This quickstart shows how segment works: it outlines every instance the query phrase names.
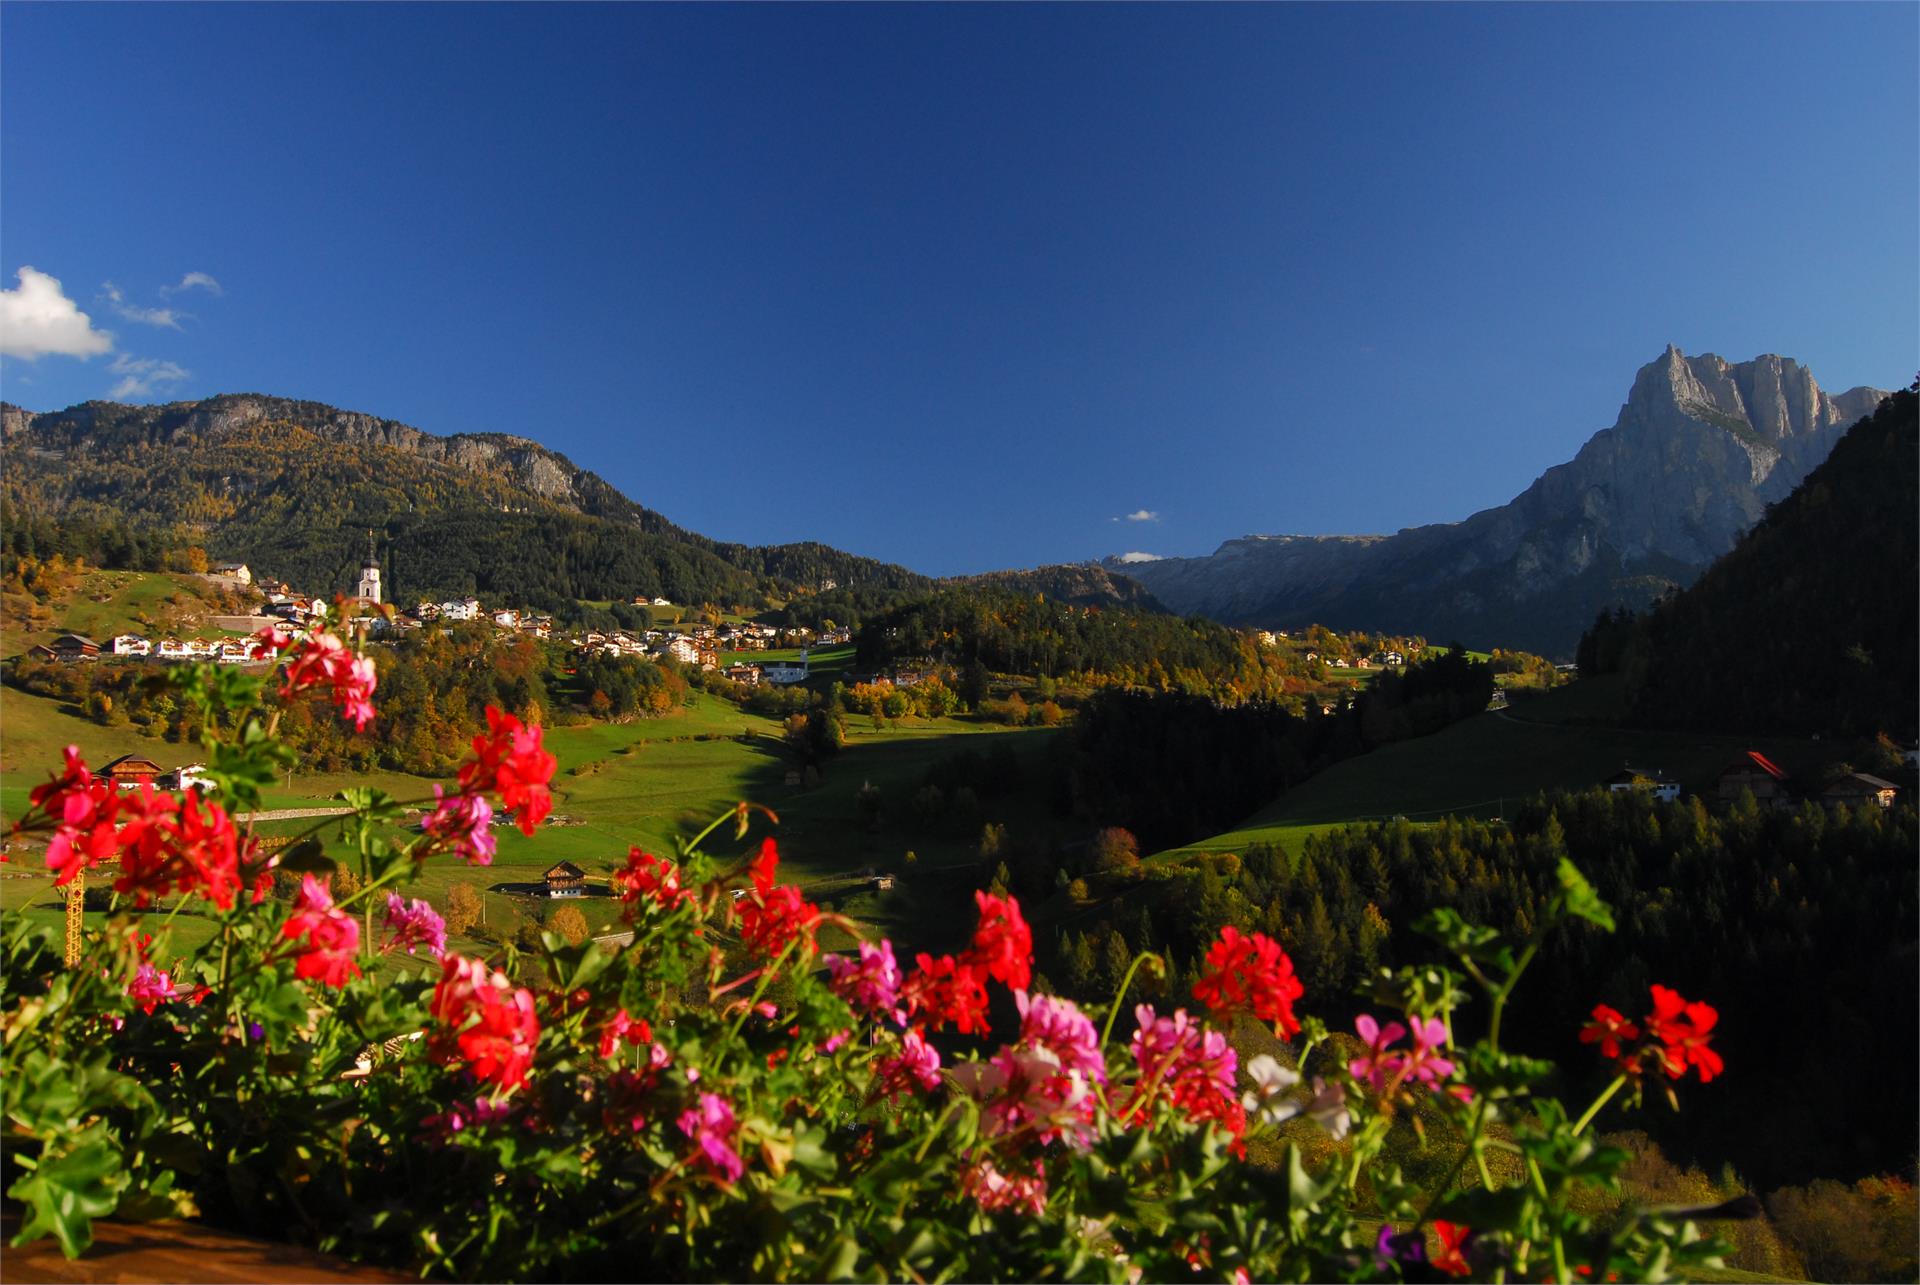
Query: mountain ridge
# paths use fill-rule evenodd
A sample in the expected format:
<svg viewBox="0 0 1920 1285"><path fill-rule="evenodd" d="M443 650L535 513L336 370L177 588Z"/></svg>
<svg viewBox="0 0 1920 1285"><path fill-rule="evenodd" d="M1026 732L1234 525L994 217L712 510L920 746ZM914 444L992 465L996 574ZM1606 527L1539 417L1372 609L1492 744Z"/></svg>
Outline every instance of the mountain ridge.
<svg viewBox="0 0 1920 1285"><path fill-rule="evenodd" d="M1317 622L1333 627L1379 628L1568 655L1584 626L1605 606L1642 606L1665 589L1689 583L1824 458L1841 433L1888 394L1867 386L1827 395L1799 363L1772 353L1738 364L1709 353L1690 358L1673 345L1641 368L1613 426L1593 434L1571 460L1551 467L1510 502L1452 522L1405 528L1391 535L1248 535L1225 541L1209 556L1141 561L1101 560L1106 570L1137 579L1173 610L1211 615L1229 624L1282 628Z"/></svg>
<svg viewBox="0 0 1920 1285"><path fill-rule="evenodd" d="M314 586L345 587L364 548L362 530L373 527L410 573L411 591L514 593L516 570L529 558L540 590L522 599L532 606L561 599L667 595L677 602L735 602L774 590L835 588L914 589L933 583L914 571L811 542L759 546L720 541L695 533L627 497L605 479L530 438L505 433L433 434L400 421L311 401L254 393L232 393L156 406L94 401L44 413L0 402L0 436L10 461L3 494L17 512L57 517L103 516L132 524L160 524L203 537L211 555L261 563L267 573Z"/></svg>

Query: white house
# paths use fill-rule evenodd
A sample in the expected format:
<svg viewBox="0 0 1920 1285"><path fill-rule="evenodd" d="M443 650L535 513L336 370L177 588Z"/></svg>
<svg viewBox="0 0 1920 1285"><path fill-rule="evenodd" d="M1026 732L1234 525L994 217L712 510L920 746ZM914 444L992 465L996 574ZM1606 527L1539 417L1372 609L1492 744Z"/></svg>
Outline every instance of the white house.
<svg viewBox="0 0 1920 1285"><path fill-rule="evenodd" d="M663 597L657 596L651 599L651 606L666 607L672 605L669 600Z"/></svg>
<svg viewBox="0 0 1920 1285"><path fill-rule="evenodd" d="M1624 792L1637 789L1646 790L1663 802L1676 802L1680 796L1680 784L1658 769L1647 770L1625 767L1622 771L1607 779L1605 783L1610 792Z"/></svg>
<svg viewBox="0 0 1920 1285"><path fill-rule="evenodd" d="M146 638L136 635L125 634L116 636L110 640L108 649L111 654L123 656L148 656L151 652L151 643Z"/></svg>
<svg viewBox="0 0 1920 1285"><path fill-rule="evenodd" d="M250 651L249 644L243 641L229 641L218 645L216 658L219 664L237 664L244 663L250 659Z"/></svg>
<svg viewBox="0 0 1920 1285"><path fill-rule="evenodd" d="M173 772L163 775L159 782L162 788L184 790L199 788L204 789L209 783L205 763L193 763L181 766Z"/></svg>
<svg viewBox="0 0 1920 1285"><path fill-rule="evenodd" d="M162 659L171 659L178 660L187 658L189 654L184 643L174 639L164 639L155 645L155 654Z"/></svg>
<svg viewBox="0 0 1920 1285"><path fill-rule="evenodd" d="M481 605L478 600L469 598L462 600L450 600L439 604L440 613L443 618L458 621L470 621L477 620L481 613Z"/></svg>
<svg viewBox="0 0 1920 1285"><path fill-rule="evenodd" d="M493 613L492 620L498 626L509 629L517 628L520 621L520 613L513 609L503 609Z"/></svg>
<svg viewBox="0 0 1920 1285"><path fill-rule="evenodd" d="M251 583L253 578L249 567L245 563L228 562L217 564L211 568L211 575L232 579L243 585Z"/></svg>
<svg viewBox="0 0 1920 1285"><path fill-rule="evenodd" d="M762 663L762 676L765 681L778 684L791 684L803 681L808 677L808 662L804 654L799 660L770 660Z"/></svg>
<svg viewBox="0 0 1920 1285"><path fill-rule="evenodd" d="M666 643L665 652L678 662L689 665L698 665L701 660L701 648L693 639L683 636L675 636Z"/></svg>
<svg viewBox="0 0 1920 1285"><path fill-rule="evenodd" d="M183 645L185 655L190 658L212 658L216 653L216 644L202 639L188 639Z"/></svg>

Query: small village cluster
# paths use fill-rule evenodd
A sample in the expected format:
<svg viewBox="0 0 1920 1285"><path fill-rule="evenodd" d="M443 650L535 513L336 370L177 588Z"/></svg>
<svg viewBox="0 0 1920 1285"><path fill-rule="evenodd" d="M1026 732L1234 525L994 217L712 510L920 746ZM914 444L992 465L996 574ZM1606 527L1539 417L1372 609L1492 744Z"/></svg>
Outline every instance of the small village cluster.
<svg viewBox="0 0 1920 1285"><path fill-rule="evenodd" d="M722 672L729 680L750 685L799 683L808 677L807 649L850 642L852 631L842 628L816 632L804 626L782 628L758 623L697 623L683 627L607 633L590 630L565 638L576 654L671 660L709 672L721 668L721 653L800 648L800 659L729 664ZM97 659L103 656L186 662L205 661L236 665L253 663L247 637L151 639L137 634L120 634L104 642L71 632L29 649L36 659L71 663ZM490 609L471 597L427 602L391 614L360 614L372 636L393 635L424 627L429 622L467 623L490 622L501 634L522 634L544 641L554 636L553 617L506 607ZM205 578L222 587L259 596L258 616L281 620L297 634L325 618L333 609L327 598L300 594L285 583L255 576L245 563L224 563L210 569ZM355 594L345 604L350 614L378 609L384 599L379 566L370 555L362 567ZM634 598L634 606L660 608L673 606L666 598Z"/></svg>

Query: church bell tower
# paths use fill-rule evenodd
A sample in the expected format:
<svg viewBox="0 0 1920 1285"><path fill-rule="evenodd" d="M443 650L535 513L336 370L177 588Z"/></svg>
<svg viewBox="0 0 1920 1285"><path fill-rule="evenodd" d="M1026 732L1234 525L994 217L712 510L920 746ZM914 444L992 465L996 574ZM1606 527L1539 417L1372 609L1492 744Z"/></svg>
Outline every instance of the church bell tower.
<svg viewBox="0 0 1920 1285"><path fill-rule="evenodd" d="M376 556L373 531L368 531L368 551L363 563L357 589L357 596L377 605L382 601L380 570Z"/></svg>

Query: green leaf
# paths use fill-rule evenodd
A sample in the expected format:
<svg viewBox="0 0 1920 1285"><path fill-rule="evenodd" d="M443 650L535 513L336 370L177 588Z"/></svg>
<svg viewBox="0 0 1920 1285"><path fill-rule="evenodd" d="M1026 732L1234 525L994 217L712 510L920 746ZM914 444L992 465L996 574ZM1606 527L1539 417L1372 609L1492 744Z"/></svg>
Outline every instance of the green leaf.
<svg viewBox="0 0 1920 1285"><path fill-rule="evenodd" d="M30 1214L12 1244L17 1247L51 1234L69 1259L77 1258L92 1244L91 1221L112 1212L127 1181L117 1149L108 1141L104 1124L97 1124L77 1137L72 1148L56 1155L43 1154L34 1169L8 1189L8 1194L28 1205Z"/></svg>
<svg viewBox="0 0 1920 1285"><path fill-rule="evenodd" d="M1610 906L1600 898L1591 885L1570 859L1562 857L1558 863L1557 875L1562 888L1568 913L1592 923L1608 932L1616 930Z"/></svg>

